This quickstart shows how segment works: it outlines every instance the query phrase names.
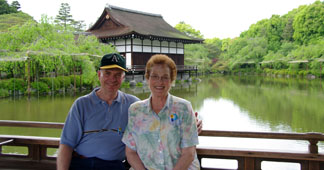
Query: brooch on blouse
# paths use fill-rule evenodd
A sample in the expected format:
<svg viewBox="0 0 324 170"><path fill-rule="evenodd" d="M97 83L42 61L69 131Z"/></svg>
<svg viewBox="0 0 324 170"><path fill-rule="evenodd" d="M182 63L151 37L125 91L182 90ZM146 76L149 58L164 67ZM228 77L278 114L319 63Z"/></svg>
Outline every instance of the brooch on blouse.
<svg viewBox="0 0 324 170"><path fill-rule="evenodd" d="M175 125L179 125L180 123L180 121L176 113L172 113L174 114L171 114L169 118L170 122L170 124Z"/></svg>

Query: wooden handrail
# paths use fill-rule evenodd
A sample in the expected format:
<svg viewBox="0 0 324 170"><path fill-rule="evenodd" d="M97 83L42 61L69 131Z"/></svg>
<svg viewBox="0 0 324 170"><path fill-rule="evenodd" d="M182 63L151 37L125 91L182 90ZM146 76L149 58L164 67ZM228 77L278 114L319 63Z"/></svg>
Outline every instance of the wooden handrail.
<svg viewBox="0 0 324 170"><path fill-rule="evenodd" d="M204 130L198 135L203 136L223 137L231 137L250 138L260 138L275 139L279 139L298 140L311 140L324 141L324 134L320 133L313 133L315 132L307 133L285 133L279 132L281 133L273 132L254 132L234 131L228 131L210 130Z"/></svg>
<svg viewBox="0 0 324 170"><path fill-rule="evenodd" d="M42 128L53 128L62 129L64 125L64 123L45 122L27 121L23 121L5 120L0 120L0 126L20 127L25 127Z"/></svg>
<svg viewBox="0 0 324 170"><path fill-rule="evenodd" d="M200 136L204 136L223 137L229 137L250 138L257 138L276 139L297 140L306 140L310 143L308 147L309 153L314 153L314 154L318 153L318 147L317 145L318 141L324 141L324 135L321 133L313 133L315 132L307 133L286 133L266 132L253 132L233 131L221 131L207 130L203 130Z"/></svg>

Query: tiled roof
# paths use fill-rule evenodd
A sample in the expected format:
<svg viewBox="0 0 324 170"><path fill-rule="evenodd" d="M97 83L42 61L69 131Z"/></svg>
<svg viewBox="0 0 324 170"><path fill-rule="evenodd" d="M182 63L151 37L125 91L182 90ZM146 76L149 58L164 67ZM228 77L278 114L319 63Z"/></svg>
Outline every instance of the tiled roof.
<svg viewBox="0 0 324 170"><path fill-rule="evenodd" d="M170 39L180 40L189 43L198 43L204 41L201 39L190 37L174 28L165 21L161 15L142 12L123 8L112 6L107 6L100 17L97 21L88 31L94 34L99 38L108 38L124 36L134 34L138 36L148 37L154 39L160 38L161 39L165 38Z"/></svg>

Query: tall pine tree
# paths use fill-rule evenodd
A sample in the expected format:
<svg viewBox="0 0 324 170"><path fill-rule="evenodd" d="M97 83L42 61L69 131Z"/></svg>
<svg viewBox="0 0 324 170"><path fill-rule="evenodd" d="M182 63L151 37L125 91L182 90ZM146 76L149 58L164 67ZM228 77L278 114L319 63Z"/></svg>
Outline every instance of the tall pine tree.
<svg viewBox="0 0 324 170"><path fill-rule="evenodd" d="M65 29L68 26L66 25L70 25L75 21L72 19L72 15L70 13L70 5L67 3L61 3L61 8L60 6L59 14L56 16L55 21L56 23L64 26Z"/></svg>
<svg viewBox="0 0 324 170"><path fill-rule="evenodd" d="M70 13L71 8L70 7L68 3L61 3L61 7L59 11L59 14L56 16L55 21L57 24L62 25L63 25L65 29L68 25L69 25L73 27L76 31L83 31L84 27L86 26L83 20L79 21L77 21L73 19L71 14Z"/></svg>

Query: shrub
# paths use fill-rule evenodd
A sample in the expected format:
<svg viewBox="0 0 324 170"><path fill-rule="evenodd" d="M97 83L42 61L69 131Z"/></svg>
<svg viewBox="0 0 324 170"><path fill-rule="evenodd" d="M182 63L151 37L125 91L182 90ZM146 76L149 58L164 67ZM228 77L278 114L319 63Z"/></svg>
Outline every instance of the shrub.
<svg viewBox="0 0 324 170"><path fill-rule="evenodd" d="M297 76L297 71L295 70L289 70L288 73L289 76Z"/></svg>
<svg viewBox="0 0 324 170"><path fill-rule="evenodd" d="M59 90L60 86L60 84L59 80L54 77L42 77L44 78L40 78L40 82L44 82L49 88L51 90L53 89L55 91Z"/></svg>
<svg viewBox="0 0 324 170"><path fill-rule="evenodd" d="M121 87L128 88L130 87L130 83L128 81L124 81L123 83L122 81Z"/></svg>
<svg viewBox="0 0 324 170"><path fill-rule="evenodd" d="M7 89L8 91L8 88L9 80L0 80L0 89Z"/></svg>
<svg viewBox="0 0 324 170"><path fill-rule="evenodd" d="M46 93L50 92L50 90L47 84L43 82L32 82L31 84L31 88L36 90L37 91L41 93Z"/></svg>
<svg viewBox="0 0 324 170"><path fill-rule="evenodd" d="M23 79L20 79L13 78L9 79L8 85L8 89L13 92L14 91L18 91L22 93L24 93L26 91L27 87L27 85Z"/></svg>
<svg viewBox="0 0 324 170"><path fill-rule="evenodd" d="M182 81L178 79L176 80L175 81L176 84L180 84L181 82Z"/></svg>
<svg viewBox="0 0 324 170"><path fill-rule="evenodd" d="M308 71L306 70L300 70L299 72L298 70L298 75L302 77L306 77L308 73Z"/></svg>
<svg viewBox="0 0 324 170"><path fill-rule="evenodd" d="M0 88L0 98L7 97L9 96L9 93L7 89L4 89Z"/></svg>
<svg viewBox="0 0 324 170"><path fill-rule="evenodd" d="M139 82L135 85L138 87L142 87L143 85L143 83Z"/></svg>
<svg viewBox="0 0 324 170"><path fill-rule="evenodd" d="M60 76L56 78L59 82L60 84L60 88L66 88L66 89L70 87L71 83L71 78L68 76Z"/></svg>

